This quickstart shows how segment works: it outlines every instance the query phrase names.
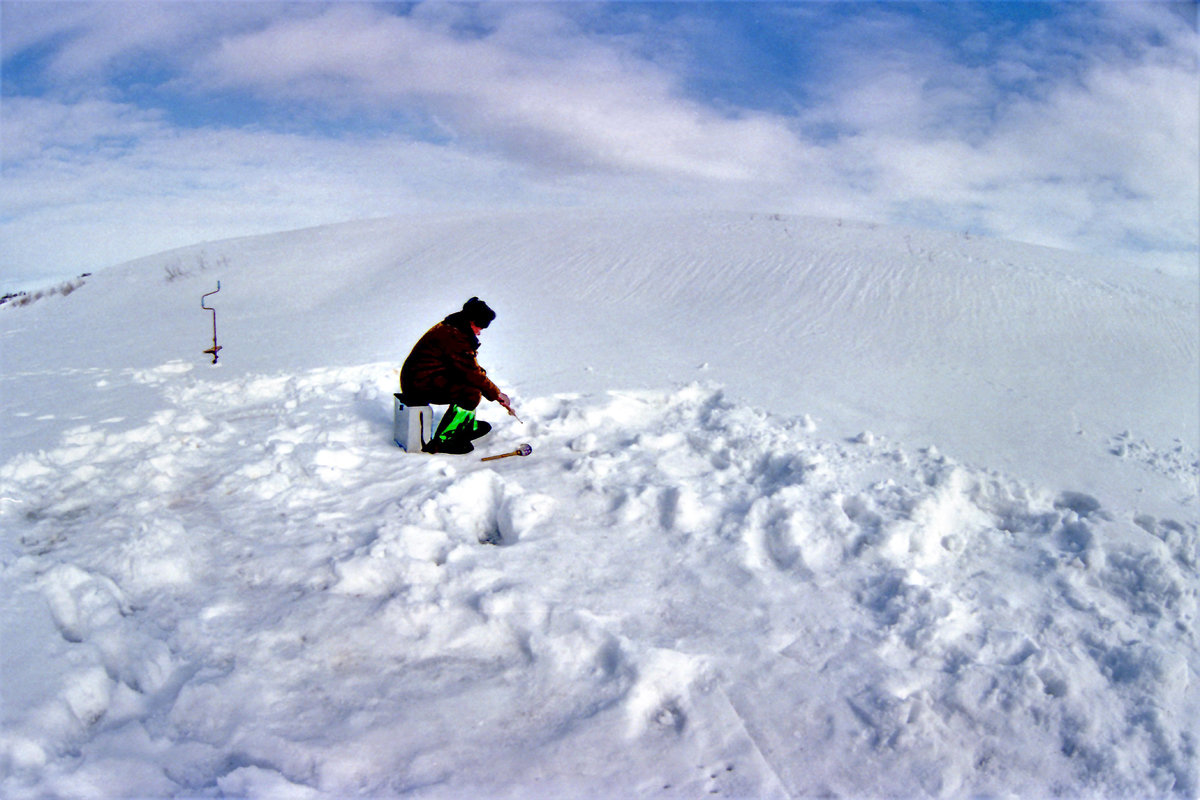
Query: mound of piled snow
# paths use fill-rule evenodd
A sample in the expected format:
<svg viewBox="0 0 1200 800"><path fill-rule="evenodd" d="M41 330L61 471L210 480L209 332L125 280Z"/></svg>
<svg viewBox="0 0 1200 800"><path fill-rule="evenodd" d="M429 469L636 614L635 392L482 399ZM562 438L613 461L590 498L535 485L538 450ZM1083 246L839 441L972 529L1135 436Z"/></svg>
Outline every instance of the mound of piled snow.
<svg viewBox="0 0 1200 800"><path fill-rule="evenodd" d="M763 217L567 216L376 222L206 246L98 274L72 295L0 312L6 428L0 474L0 794L4 796L574 797L1039 796L1195 796L1200 789L1197 609L1196 420L1196 302L1155 276L1113 278L1061 254L992 242ZM481 445L486 453L533 443L532 457L484 463L473 457L407 455L390 443L394 369L413 339L463 299L465 286L501 311L484 337L483 364L517 396L524 425L485 408L496 429ZM209 318L197 301L220 280L221 366L208 366Z"/></svg>

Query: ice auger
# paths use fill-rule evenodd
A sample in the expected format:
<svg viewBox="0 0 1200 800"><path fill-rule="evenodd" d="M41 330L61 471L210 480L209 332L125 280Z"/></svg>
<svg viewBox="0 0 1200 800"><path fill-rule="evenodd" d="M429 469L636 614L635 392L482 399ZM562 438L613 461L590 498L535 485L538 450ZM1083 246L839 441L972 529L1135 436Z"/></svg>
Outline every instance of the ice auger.
<svg viewBox="0 0 1200 800"><path fill-rule="evenodd" d="M213 343L212 347L203 351L204 353L212 355L212 364L217 364L218 360L218 354L221 348L217 341L216 316L215 308L209 307L205 304L205 299L210 296L220 291L220 281L218 281L216 290L202 295L201 304L202 309L212 312L213 334Z"/></svg>

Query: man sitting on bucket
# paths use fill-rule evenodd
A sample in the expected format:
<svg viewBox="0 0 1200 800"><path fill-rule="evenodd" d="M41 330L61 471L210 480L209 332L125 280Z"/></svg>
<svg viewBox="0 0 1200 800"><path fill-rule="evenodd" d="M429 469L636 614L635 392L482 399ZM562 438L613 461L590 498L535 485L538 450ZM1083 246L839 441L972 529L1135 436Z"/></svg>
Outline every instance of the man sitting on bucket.
<svg viewBox="0 0 1200 800"><path fill-rule="evenodd" d="M427 453L463 454L473 451L472 440L485 435L491 428L490 424L476 419L475 411L482 397L497 402L515 417L509 397L498 389L477 362L480 332L496 317L495 312L477 297L471 297L459 311L452 313L425 333L414 346L401 369L400 379L403 402L410 406L445 404L449 405L431 440L424 448Z"/></svg>

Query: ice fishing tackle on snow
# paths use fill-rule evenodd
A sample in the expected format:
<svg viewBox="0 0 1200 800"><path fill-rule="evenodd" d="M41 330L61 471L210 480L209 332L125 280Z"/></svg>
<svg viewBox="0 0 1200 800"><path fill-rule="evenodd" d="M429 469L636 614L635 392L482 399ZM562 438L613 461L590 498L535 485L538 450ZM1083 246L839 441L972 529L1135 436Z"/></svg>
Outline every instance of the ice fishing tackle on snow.
<svg viewBox="0 0 1200 800"><path fill-rule="evenodd" d="M212 354L212 364L218 364L218 353L222 348L217 342L216 314L215 309L206 305L205 302L206 298L220 291L220 281L218 281L216 290L202 295L201 304L202 309L212 312L213 338L213 343L212 347L203 351L206 354Z"/></svg>
<svg viewBox="0 0 1200 800"><path fill-rule="evenodd" d="M482 458L481 461L485 462L507 458L515 456L529 456L532 452L532 448L528 443L523 443L518 448L511 452Z"/></svg>

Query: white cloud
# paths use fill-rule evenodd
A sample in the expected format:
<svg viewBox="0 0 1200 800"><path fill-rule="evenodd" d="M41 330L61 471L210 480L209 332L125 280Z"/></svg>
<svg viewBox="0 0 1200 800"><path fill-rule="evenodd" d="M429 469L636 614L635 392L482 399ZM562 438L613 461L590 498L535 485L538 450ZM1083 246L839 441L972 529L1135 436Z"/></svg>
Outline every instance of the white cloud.
<svg viewBox="0 0 1200 800"><path fill-rule="evenodd" d="M999 42L1003 55L998 69L986 69L932 42L911 19L890 14L865 29L834 31L825 53L834 77L826 86L822 102L808 112L804 124L841 131L828 148L829 162L857 192L856 206L863 213L881 219L909 218L1037 243L1135 256L1172 271L1196 274L1200 236L1200 83L1195 61L1196 33L1168 14L1139 8L1131 12L1134 33L1121 26L1123 15L1105 6L1099 13L1089 8L1069 24L1090 30L1046 53L1026 40ZM1041 24L1030 35L1034 42L1063 31ZM1087 42L1127 41L1088 48Z"/></svg>
<svg viewBox="0 0 1200 800"><path fill-rule="evenodd" d="M80 90L91 89L121 70L146 67L149 63L179 65L192 61L220 32L250 28L282 15L304 10L304 4L257 2L200 2L124 1L118 2L5 2L2 9L4 24L0 35L6 55L30 48L49 47L54 51L45 68L46 77L56 84L57 93L75 96Z"/></svg>
<svg viewBox="0 0 1200 800"><path fill-rule="evenodd" d="M783 120L756 113L731 118L676 94L677 76L572 29L566 17L541 7L517 7L489 37L465 37L417 18L392 16L362 6L337 6L316 18L283 21L265 29L228 38L194 70L194 79L202 85L253 92L274 99L286 98L340 108L412 110L435 119L462 144L506 153L528 164L552 170L632 170L724 180L761 180L777 174L804 150Z"/></svg>

